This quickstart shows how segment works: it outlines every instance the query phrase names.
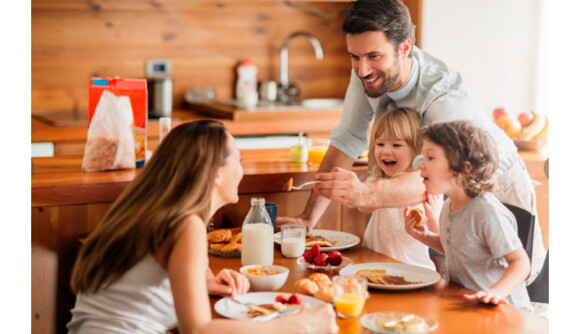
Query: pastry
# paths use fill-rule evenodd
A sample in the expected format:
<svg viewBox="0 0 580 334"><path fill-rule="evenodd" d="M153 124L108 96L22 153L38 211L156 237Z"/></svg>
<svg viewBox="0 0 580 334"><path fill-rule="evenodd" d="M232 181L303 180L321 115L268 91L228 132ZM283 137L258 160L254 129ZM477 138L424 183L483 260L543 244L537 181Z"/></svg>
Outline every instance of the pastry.
<svg viewBox="0 0 580 334"><path fill-rule="evenodd" d="M313 281L317 284L320 289L324 287L332 286L332 282L328 276L326 274L322 273L313 273L307 278L312 281Z"/></svg>
<svg viewBox="0 0 580 334"><path fill-rule="evenodd" d="M242 243L242 233L240 232L236 234L232 236L232 237L229 241L229 243Z"/></svg>
<svg viewBox="0 0 580 334"><path fill-rule="evenodd" d="M222 251L222 248L226 245L222 243L216 243L214 244L209 244L209 248L214 251L218 252Z"/></svg>
<svg viewBox="0 0 580 334"><path fill-rule="evenodd" d="M221 248L221 252L227 253L234 252L241 252L241 244L235 243L229 243L225 245Z"/></svg>
<svg viewBox="0 0 580 334"><path fill-rule="evenodd" d="M414 218L416 223L415 226L417 228L423 228L424 226L425 218L420 210L416 208L412 208L411 210L410 208L409 214Z"/></svg>
<svg viewBox="0 0 580 334"><path fill-rule="evenodd" d="M333 292L333 287L331 284L330 286L326 286L319 288L319 289L314 295L314 297L328 302L332 302L334 301Z"/></svg>
<svg viewBox="0 0 580 334"><path fill-rule="evenodd" d="M313 281L306 278L304 278L295 282L294 287L294 288L296 292L312 296L319 290L317 283Z"/></svg>
<svg viewBox="0 0 580 334"><path fill-rule="evenodd" d="M319 244L322 247L333 247L335 243L333 243L327 239L321 236L313 235L310 234L310 236L307 235L305 243L305 247L311 247L315 244Z"/></svg>
<svg viewBox="0 0 580 334"><path fill-rule="evenodd" d="M220 230L215 230L207 234L207 239L209 243L224 243L228 242L231 238L232 234L231 230L225 229L218 229Z"/></svg>

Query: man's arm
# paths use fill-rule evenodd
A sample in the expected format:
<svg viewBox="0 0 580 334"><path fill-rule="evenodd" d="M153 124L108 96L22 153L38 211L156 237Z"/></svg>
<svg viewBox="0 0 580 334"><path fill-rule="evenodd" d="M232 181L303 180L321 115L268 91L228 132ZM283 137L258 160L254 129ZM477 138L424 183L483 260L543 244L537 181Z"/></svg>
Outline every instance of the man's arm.
<svg viewBox="0 0 580 334"><path fill-rule="evenodd" d="M315 179L324 181L314 185L314 190L320 195L331 200L337 201L348 207L380 208L391 207L402 207L412 205L423 202L426 198L426 190L421 178L419 170L404 174L395 178L385 179L381 179L375 182L361 182L355 173L341 168L335 168L329 173L322 173L317 175Z"/></svg>
<svg viewBox="0 0 580 334"><path fill-rule="evenodd" d="M294 225L296 224L308 226L309 228L313 228L321 217L330 203L331 201L319 195L315 192L311 191L307 204L302 213L297 218L287 217L278 217L276 223L277 227L285 225ZM333 167L337 166L350 170L355 160L333 146L331 144L319 168L318 173L324 173L329 172Z"/></svg>

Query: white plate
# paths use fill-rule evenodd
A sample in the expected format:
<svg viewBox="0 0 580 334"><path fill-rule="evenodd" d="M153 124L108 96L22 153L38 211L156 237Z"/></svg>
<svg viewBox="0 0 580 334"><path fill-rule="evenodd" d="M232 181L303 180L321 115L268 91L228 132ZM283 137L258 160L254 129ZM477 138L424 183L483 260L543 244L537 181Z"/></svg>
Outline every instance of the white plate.
<svg viewBox="0 0 580 334"><path fill-rule="evenodd" d="M404 332L400 331L394 331L382 329L376 326L375 321L375 317L376 317L385 313L392 313L390 312L378 312L376 313L367 314L361 317L360 321L363 326L364 327L374 332L384 334L402 334L400 333L409 334L420 334L429 332L433 331L438 328L438 322L426 316L418 315L424 318L427 324L427 329L423 331L413 331L415 332L408 331ZM406 313L404 312L396 312L399 313Z"/></svg>
<svg viewBox="0 0 580 334"><path fill-rule="evenodd" d="M345 232L329 230L323 230L315 229L310 231L311 234L321 236L334 243L334 247L321 247L321 252L327 252L337 250L341 250L349 248L355 246L360 242L360 238L353 234ZM281 244L281 232L277 232L274 236L274 240L277 244ZM310 249L312 247L306 247L306 249Z"/></svg>
<svg viewBox="0 0 580 334"><path fill-rule="evenodd" d="M246 307L231 301L226 298L221 298L214 306L214 310L223 317L244 320L249 320L252 319L248 316ZM292 293L282 292L254 292L241 295L235 297L236 300L245 303L252 303L257 305L266 304L272 304L275 302L275 298L279 295L283 295L287 298L292 295ZM311 306L323 305L325 302L319 299L305 295L299 294L302 299L303 304L305 303Z"/></svg>
<svg viewBox="0 0 580 334"><path fill-rule="evenodd" d="M354 277L357 271L364 269L385 269L388 275L402 276L405 280L415 282L423 282L418 284L398 285L387 285L372 283L368 282L368 286L376 289L393 290L407 290L416 289L432 285L438 282L441 278L440 274L432 270L412 265L397 263L364 263L347 266L339 271L340 276Z"/></svg>
<svg viewBox="0 0 580 334"><path fill-rule="evenodd" d="M298 264L307 268L320 271L333 271L338 270L354 263L352 259L343 256L341 264L337 266L333 266L329 264L325 266L319 266L306 262L306 261L303 256L299 258L298 257L297 262Z"/></svg>

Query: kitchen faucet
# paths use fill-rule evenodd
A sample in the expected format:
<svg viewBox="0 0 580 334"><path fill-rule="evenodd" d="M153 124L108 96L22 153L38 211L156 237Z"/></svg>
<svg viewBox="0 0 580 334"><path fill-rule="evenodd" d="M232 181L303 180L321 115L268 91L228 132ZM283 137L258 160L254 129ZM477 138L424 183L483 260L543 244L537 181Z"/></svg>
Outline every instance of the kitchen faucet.
<svg viewBox="0 0 580 334"><path fill-rule="evenodd" d="M322 47L318 39L310 33L304 32L295 32L288 36L284 41L280 50L280 81L278 87L278 100L285 103L289 102L289 97L296 97L299 93L299 89L294 85L290 85L289 80L289 59L288 44L293 38L301 36L308 38L314 49L316 58L320 60L324 58Z"/></svg>

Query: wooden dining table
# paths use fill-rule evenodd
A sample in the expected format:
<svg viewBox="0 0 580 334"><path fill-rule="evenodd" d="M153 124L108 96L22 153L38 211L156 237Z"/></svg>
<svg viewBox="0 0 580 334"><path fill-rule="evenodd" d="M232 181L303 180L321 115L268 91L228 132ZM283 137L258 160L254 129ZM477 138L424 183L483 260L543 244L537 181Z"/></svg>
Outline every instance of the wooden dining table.
<svg viewBox="0 0 580 334"><path fill-rule="evenodd" d="M412 290L381 290L369 288L370 297L367 301L361 316L349 319L336 319L341 333L347 334L366 333L372 333L361 325L360 317L366 314L377 312L400 312L413 313L426 316L438 322L438 328L432 332L449 334L460 333L468 333L473 334L482 333L508 333L512 334L523 333L548 333L548 320L543 317L526 312L509 305L503 305L493 306L479 303L463 301L462 294L472 292L457 284L447 282L442 279L437 283L428 287ZM297 263L297 259L283 257L280 250L280 246L276 244L274 254L274 264L289 268L288 281L277 291L282 292L294 292L294 283L298 280L316 272ZM399 262L391 258L358 245L341 251L343 255L353 260L355 264L381 262ZM230 258L220 257L209 255L210 268L215 273L224 268L239 270L241 266L240 258ZM212 310L214 318L222 318L212 307L221 297L211 297ZM326 273L331 276L338 275L336 271Z"/></svg>

